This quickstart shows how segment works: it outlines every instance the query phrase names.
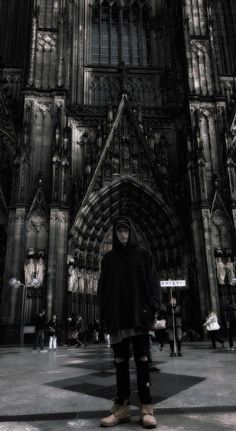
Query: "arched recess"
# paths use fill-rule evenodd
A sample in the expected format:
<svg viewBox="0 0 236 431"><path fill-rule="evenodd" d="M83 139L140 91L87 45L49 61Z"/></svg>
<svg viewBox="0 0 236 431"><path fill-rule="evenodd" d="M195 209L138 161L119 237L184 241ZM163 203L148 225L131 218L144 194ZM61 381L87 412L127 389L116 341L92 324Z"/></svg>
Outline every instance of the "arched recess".
<svg viewBox="0 0 236 431"><path fill-rule="evenodd" d="M181 266L181 259L183 252L184 235L179 221L175 211L166 203L161 195L142 183L138 179L131 177L123 177L116 180L110 185L103 188L99 191L91 194L85 207L80 210L80 217L74 228L74 252L70 251L75 255L75 264L81 269L92 271L99 271L100 250L102 242L110 228L114 219L119 213L128 216L137 228L142 233L150 247L158 268L165 270L171 267L177 267Z"/></svg>

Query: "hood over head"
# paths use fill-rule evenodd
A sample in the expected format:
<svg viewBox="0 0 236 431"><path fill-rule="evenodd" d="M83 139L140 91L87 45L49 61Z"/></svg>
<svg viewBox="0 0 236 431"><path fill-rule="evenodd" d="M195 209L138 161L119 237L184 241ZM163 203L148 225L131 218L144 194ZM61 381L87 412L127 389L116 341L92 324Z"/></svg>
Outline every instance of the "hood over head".
<svg viewBox="0 0 236 431"><path fill-rule="evenodd" d="M113 226L113 250L129 250L138 246L138 241L136 233L134 228L128 217L124 216L118 216L116 220L114 221ZM125 248L120 242L117 237L116 231L120 226L124 226L128 228L129 230L129 239L127 244Z"/></svg>

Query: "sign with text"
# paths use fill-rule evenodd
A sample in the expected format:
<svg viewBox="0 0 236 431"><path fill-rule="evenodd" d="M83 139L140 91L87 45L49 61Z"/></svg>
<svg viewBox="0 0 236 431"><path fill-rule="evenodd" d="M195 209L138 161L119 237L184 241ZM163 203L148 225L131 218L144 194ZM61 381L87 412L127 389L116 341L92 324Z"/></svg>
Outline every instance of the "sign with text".
<svg viewBox="0 0 236 431"><path fill-rule="evenodd" d="M186 287L186 281L184 280L161 280L160 283L161 287Z"/></svg>

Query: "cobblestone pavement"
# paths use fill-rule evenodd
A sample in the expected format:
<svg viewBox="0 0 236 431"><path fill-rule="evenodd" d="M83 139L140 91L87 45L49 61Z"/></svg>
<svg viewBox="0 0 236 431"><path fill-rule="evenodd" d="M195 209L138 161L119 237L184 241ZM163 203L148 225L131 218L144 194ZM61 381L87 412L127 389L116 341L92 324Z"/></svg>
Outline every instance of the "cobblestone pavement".
<svg viewBox="0 0 236 431"><path fill-rule="evenodd" d="M100 419L108 413L115 395L115 376L111 349L104 345L90 345L86 348L68 348L59 347L57 352L33 353L31 348L0 347L0 431L88 431L101 429L99 425ZM185 343L183 350L184 356L180 358L170 358L168 346L160 353L157 344L153 346L152 355L160 372L151 372L153 401L158 422L157 431L236 431L236 351L216 349L212 350L208 342ZM139 423L135 367L131 359L131 384L132 394L131 399L132 421L115 427L116 431L127 431L143 429Z"/></svg>

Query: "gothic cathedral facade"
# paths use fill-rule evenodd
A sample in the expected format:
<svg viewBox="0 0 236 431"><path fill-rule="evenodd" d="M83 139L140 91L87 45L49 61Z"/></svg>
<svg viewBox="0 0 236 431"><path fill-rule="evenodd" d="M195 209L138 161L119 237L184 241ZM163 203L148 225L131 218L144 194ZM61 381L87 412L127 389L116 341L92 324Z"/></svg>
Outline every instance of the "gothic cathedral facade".
<svg viewBox="0 0 236 431"><path fill-rule="evenodd" d="M133 222L142 245L150 249L162 280L181 279L186 281L186 290L178 292L184 304L185 320L192 325L203 320L209 307L222 310L225 302L236 299L234 281L236 202L236 0L19 0L16 5L14 0L0 0L0 156L0 258L1 324L14 328L19 315L22 292L9 286L9 279L15 277L27 287L24 322L29 323L39 307L46 307L47 317L56 312L61 323L70 312L80 313L92 321L97 317L96 295L101 256L112 246L111 228L114 218L119 214L128 215ZM33 276L39 280L41 286L35 290L31 282Z"/></svg>

